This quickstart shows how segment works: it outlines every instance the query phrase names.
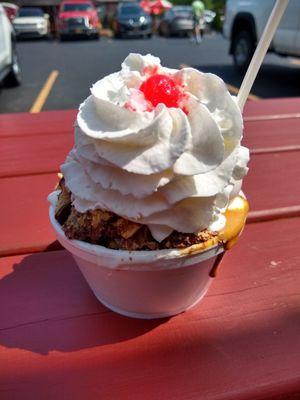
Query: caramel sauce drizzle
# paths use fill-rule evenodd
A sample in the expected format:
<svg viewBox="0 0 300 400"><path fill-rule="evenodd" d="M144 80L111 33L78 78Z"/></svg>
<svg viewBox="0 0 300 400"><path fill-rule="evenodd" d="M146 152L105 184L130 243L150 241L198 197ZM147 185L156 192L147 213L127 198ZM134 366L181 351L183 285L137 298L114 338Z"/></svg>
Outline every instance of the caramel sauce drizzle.
<svg viewBox="0 0 300 400"><path fill-rule="evenodd" d="M231 201L229 205L224 214L226 218L226 224L223 230L215 237L210 239L203 243L193 245L180 251L182 255L187 255L196 254L205 250L219 243L223 243L225 250L229 250L236 244L241 233L244 227L249 209L249 204L247 200L242 196L238 195ZM225 252L223 252L217 256L214 264L210 272L210 277L215 277L222 258Z"/></svg>
<svg viewBox="0 0 300 400"><path fill-rule="evenodd" d="M232 248L237 242L238 238L244 227L248 213L249 209L249 204L247 200L243 197L239 195L232 200L224 214L226 218L226 224L224 228L218 236L220 241L225 244L225 249L228 250Z"/></svg>

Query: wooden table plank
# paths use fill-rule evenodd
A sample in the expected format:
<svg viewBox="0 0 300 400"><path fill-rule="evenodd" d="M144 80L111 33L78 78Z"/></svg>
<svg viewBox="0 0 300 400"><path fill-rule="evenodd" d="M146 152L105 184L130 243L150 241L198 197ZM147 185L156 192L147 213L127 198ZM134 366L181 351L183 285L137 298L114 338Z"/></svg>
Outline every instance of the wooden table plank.
<svg viewBox="0 0 300 400"><path fill-rule="evenodd" d="M300 151L297 152L264 154L260 155L252 155L249 165L249 171L243 182L243 188L250 203L251 210L260 210L300 205L300 187L298 183L300 174L300 164L299 159L300 155Z"/></svg>
<svg viewBox="0 0 300 400"><path fill-rule="evenodd" d="M4 138L0 139L0 177L7 177L46 173L58 171L60 164L62 164L73 145L74 141L73 132L60 135L55 135L54 133L35 136L19 137L14 140L10 138Z"/></svg>
<svg viewBox="0 0 300 400"><path fill-rule="evenodd" d="M63 398L68 399L151 399L193 400L220 399L224 400L297 399L300 392L300 354L297 348L300 332L298 283L300 259L298 243L300 239L299 218L250 225L246 228L240 243L225 256L223 265L210 291L201 304L188 312L167 320L141 321L118 316L99 305L82 278L69 255L64 251L3 258L0 262L0 304L6 304L1 308L0 353L1 400L32 399L38 393L43 393L43 399Z"/></svg>
<svg viewBox="0 0 300 400"><path fill-rule="evenodd" d="M26 113L2 114L0 116L0 138L7 137L14 137L34 135L42 135L47 134L56 135L58 134L72 131L74 122L78 110L61 110L59 111L46 111L34 114Z"/></svg>
<svg viewBox="0 0 300 400"><path fill-rule="evenodd" d="M6 306L1 308L0 331L13 329L14 326L20 326L53 320L69 318L98 313L108 312L106 308L99 303L92 295L88 285L83 278L72 257L69 253L63 250L46 252L8 257L0 259L0 284L1 290L0 299L6 302L1 304ZM71 291L67 288L70 282Z"/></svg>
<svg viewBox="0 0 300 400"><path fill-rule="evenodd" d="M0 116L0 137L6 137L21 136L50 134L71 131L78 110L58 110L56 111L46 111L36 114L24 113L2 114ZM284 98L280 99L269 99L257 101L256 102L250 101L247 102L244 110L244 117L251 117L267 115L277 115L299 113L300 107L300 98Z"/></svg>
<svg viewBox="0 0 300 400"><path fill-rule="evenodd" d="M0 241L0 256L8 254L16 254L44 250L48 245L56 239L49 222L48 215L49 206L47 200L47 196L54 188L58 179L56 174L41 175L22 177L1 179L1 193L3 193L0 211L1 230Z"/></svg>
<svg viewBox="0 0 300 400"><path fill-rule="evenodd" d="M9 114L0 116L0 177L24 175L57 171L60 164L64 159L73 144L73 123L76 112L73 110L41 113L37 115L25 114ZM287 119L245 122L244 144L255 150L265 148L293 146L300 146L300 119ZM260 104L255 106L248 106L250 115L256 112L268 110L269 104L271 111L276 109L282 102L278 100L274 101L250 102ZM293 99L294 103L300 106L300 99ZM290 99L286 103L290 107Z"/></svg>
<svg viewBox="0 0 300 400"><path fill-rule="evenodd" d="M64 130L55 129L56 123L50 133L47 127L44 132L42 126L52 126L52 122L48 120L47 114L44 118L44 123L39 122L38 129L33 122L35 134L19 136L5 137L0 138L0 177L6 177L58 171L60 165L64 160L66 155L73 145L74 140L73 135L73 129L69 119L64 124ZM256 121L246 122L243 143L252 150L266 148L290 146L300 146L300 119L289 119L291 120L268 121ZM62 122L63 118L58 120Z"/></svg>
<svg viewBox="0 0 300 400"><path fill-rule="evenodd" d="M55 238L48 219L48 206L46 198L57 182L57 174L22 176L11 178L4 178L0 179L3 196L0 211L0 216L2 231L0 238L0 255L16 254L44 250ZM300 175L299 151L298 152L284 153L253 155L250 162L249 175L245 178L243 188L250 202L251 211L258 211L285 207L300 206L300 187L297 183Z"/></svg>
<svg viewBox="0 0 300 400"><path fill-rule="evenodd" d="M253 150L261 148L280 147L297 145L300 146L300 119L288 119L290 120L262 121L256 121L246 122L243 140L243 144Z"/></svg>
<svg viewBox="0 0 300 400"><path fill-rule="evenodd" d="M271 99L267 99L256 101L247 101L243 113L244 117L248 117L268 115L278 115L295 113L299 113L300 107L300 97L296 98L285 98Z"/></svg>

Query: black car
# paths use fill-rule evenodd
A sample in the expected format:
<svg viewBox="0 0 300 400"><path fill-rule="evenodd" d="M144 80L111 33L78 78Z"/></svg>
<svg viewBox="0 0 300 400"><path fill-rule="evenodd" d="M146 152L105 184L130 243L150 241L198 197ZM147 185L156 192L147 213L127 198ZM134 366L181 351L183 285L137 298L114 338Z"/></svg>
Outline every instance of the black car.
<svg viewBox="0 0 300 400"><path fill-rule="evenodd" d="M173 36L184 36L192 33L194 26L194 18L192 8L189 6L176 6L166 12L159 26L159 34L166 37Z"/></svg>
<svg viewBox="0 0 300 400"><path fill-rule="evenodd" d="M120 4L114 22L114 29L115 37L136 36L147 38L146 37L150 38L152 35L152 20L150 16L137 4L133 3L127 4Z"/></svg>

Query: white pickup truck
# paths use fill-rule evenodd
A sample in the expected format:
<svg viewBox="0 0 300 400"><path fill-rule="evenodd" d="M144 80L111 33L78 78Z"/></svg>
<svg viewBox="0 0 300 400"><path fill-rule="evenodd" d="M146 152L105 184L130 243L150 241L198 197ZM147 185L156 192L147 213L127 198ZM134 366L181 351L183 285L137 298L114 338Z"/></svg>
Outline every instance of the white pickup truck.
<svg viewBox="0 0 300 400"><path fill-rule="evenodd" d="M269 16L275 3L275 0L227 0L225 14L225 19L223 29L223 33L226 38L230 40L230 54L232 54L234 63L238 70L243 71L247 68L257 44L261 36ZM274 37L269 50L283 56L300 56L300 0L290 0L289 3Z"/></svg>
<svg viewBox="0 0 300 400"><path fill-rule="evenodd" d="M20 85L21 81L20 69L18 59L16 48L15 33L11 23L8 18L4 9L0 2L0 82L4 82L5 85L10 86L16 86Z"/></svg>

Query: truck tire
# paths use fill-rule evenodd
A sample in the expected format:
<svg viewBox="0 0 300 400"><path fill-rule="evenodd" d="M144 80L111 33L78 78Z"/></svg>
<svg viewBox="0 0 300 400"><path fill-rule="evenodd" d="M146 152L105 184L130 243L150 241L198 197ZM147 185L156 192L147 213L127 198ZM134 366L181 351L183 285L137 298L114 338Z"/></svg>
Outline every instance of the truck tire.
<svg viewBox="0 0 300 400"><path fill-rule="evenodd" d="M13 40L12 45L12 56L11 67L10 71L4 80L4 85L7 87L15 87L20 85L21 83L21 73L19 63L18 54L17 54L15 42Z"/></svg>
<svg viewBox="0 0 300 400"><path fill-rule="evenodd" d="M255 49L255 45L254 40L251 34L247 31L239 31L233 39L233 44L232 49L234 64L236 69L240 72L245 72L250 62Z"/></svg>

